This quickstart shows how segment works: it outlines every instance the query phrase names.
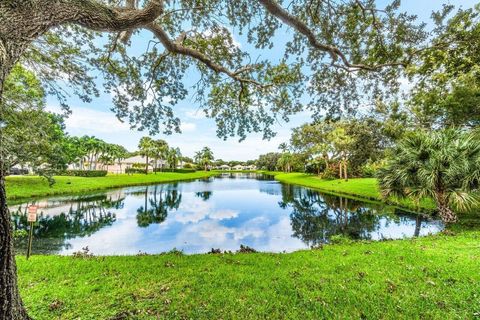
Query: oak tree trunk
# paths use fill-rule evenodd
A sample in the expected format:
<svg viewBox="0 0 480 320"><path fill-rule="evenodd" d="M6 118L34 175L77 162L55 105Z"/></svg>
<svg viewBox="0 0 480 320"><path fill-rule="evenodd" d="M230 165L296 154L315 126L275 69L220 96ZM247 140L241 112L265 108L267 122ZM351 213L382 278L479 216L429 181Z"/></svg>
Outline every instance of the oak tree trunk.
<svg viewBox="0 0 480 320"><path fill-rule="evenodd" d="M19 293L17 281L16 265L13 246L13 234L9 211L7 205L6 199L5 180L6 168L4 164L5 151L3 148L3 133L0 126L0 319L19 320L30 319L24 307ZM5 120L5 109L2 101L4 82L16 58L9 53L9 47L0 39L0 124Z"/></svg>

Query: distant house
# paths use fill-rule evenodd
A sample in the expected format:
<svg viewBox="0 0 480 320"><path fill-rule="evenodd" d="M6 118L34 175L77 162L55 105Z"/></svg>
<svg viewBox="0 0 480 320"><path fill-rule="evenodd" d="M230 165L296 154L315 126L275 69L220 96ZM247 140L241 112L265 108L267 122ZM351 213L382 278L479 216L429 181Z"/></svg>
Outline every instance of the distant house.
<svg viewBox="0 0 480 320"><path fill-rule="evenodd" d="M258 168L254 165L247 166L241 165L240 164L232 167L232 170L241 171L252 171L257 169Z"/></svg>
<svg viewBox="0 0 480 320"><path fill-rule="evenodd" d="M225 164L224 165L218 166L216 168L217 170L221 170L228 171L232 169L231 167Z"/></svg>
<svg viewBox="0 0 480 320"><path fill-rule="evenodd" d="M110 173L115 174L125 173L126 169L135 167L140 168L144 168L146 161L145 157L139 155L124 159L119 162L115 161L115 163L107 166L99 162L95 167L99 170L106 170ZM149 171L152 172L154 167L159 168L163 168L167 167L167 162L163 160L158 160L155 167L155 159L149 159ZM69 169L79 169L76 164L69 165Z"/></svg>

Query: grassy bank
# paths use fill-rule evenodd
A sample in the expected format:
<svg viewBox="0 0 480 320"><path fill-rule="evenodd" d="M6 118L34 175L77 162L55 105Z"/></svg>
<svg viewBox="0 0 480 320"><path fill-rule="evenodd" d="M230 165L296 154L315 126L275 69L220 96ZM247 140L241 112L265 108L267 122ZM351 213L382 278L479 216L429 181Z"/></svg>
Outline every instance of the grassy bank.
<svg viewBox="0 0 480 320"><path fill-rule="evenodd" d="M289 254L270 254L266 253L186 256L175 254L144 256L81 258L50 256L33 256L28 262L22 257L17 257L20 285L24 300L34 319L321 319L473 319L480 315L479 285L480 281L480 232L464 232L456 236L441 235L418 239L369 243L340 244L325 246L320 250L302 251Z"/></svg>
<svg viewBox="0 0 480 320"><path fill-rule="evenodd" d="M424 200L417 204L413 201L408 199L398 199L392 198L385 201L381 196L377 180L374 178L361 178L349 179L348 181L342 180L324 180L315 175L300 173L289 173L265 172L275 176L275 179L281 182L308 187L335 194L355 197L378 201L383 201L393 205L398 205L398 206L413 210L424 210L433 211L435 207L434 203L429 199Z"/></svg>
<svg viewBox="0 0 480 320"><path fill-rule="evenodd" d="M94 177L90 178L78 177L66 177L64 176L54 177L56 182L51 188L46 179L42 177L34 176L12 176L6 178L6 182L7 196L9 200L40 196L45 196L92 191L102 189L159 183L195 179L207 177L218 174L215 172L209 172L200 171L191 173L173 173L141 174L127 175L123 174L115 175L109 175L105 177Z"/></svg>

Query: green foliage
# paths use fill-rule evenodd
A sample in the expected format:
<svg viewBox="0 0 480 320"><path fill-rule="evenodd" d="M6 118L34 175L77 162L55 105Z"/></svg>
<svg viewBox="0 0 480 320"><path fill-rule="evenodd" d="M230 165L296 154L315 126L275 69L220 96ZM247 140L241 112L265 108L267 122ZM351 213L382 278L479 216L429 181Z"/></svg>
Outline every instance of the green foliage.
<svg viewBox="0 0 480 320"><path fill-rule="evenodd" d="M174 112L176 105L188 96L186 82L193 69L201 74L193 89L204 114L216 121L219 136L226 138L237 135L243 138L250 132L262 132L265 138L274 137L272 126L278 118L285 119L307 107L319 118L325 116L325 109L330 117L355 110L361 102L389 96L396 91L404 69L399 66L411 65L411 55L428 37L423 24L414 17L400 11L399 0L380 7L375 1L326 1L315 0L310 3L278 4L296 21L297 30L287 35L285 47L274 46L275 35L287 24L267 11L265 6L248 0L230 1L194 1L164 2L166 14L158 21L168 37L176 40L181 49L194 49L202 59L164 50L157 46L131 56L130 46L135 43L137 34L133 34L131 41L121 42L114 31L106 36L71 23L67 26L61 24L33 43L24 55L22 63L31 65L48 91L57 96L62 105L66 105L66 94L57 83L67 77L73 92L86 102L99 94L93 74L102 74L104 78L104 90L113 96L113 110L118 118L141 130L149 130L151 134L160 132L171 133L180 131L180 121ZM259 58L255 52L247 52L245 48L274 49L283 53L282 59ZM232 28L245 35L248 45L238 47L231 32ZM120 5L112 0L99 1L95 5L102 9L101 4ZM230 76L211 68L213 63L230 72ZM305 92L311 98L304 104Z"/></svg>
<svg viewBox="0 0 480 320"><path fill-rule="evenodd" d="M290 142L291 148L296 152L297 158L310 172L319 173L328 169L329 173L325 176L330 176L332 171L332 166L337 166L341 163L348 164L349 171L353 175L357 175L361 174L361 169L364 164L381 159L383 155L385 147L389 144L389 139L382 130L382 124L372 116L358 119L352 118L335 121L320 121L309 124L305 124L293 130ZM303 171L302 167L299 171Z"/></svg>
<svg viewBox="0 0 480 320"><path fill-rule="evenodd" d="M278 153L272 152L266 154L260 155L256 163L257 168L262 170L275 171L277 168L277 164L282 154Z"/></svg>
<svg viewBox="0 0 480 320"><path fill-rule="evenodd" d="M61 176L66 176L85 177L102 177L106 176L108 172L105 170L66 170L60 173Z"/></svg>
<svg viewBox="0 0 480 320"><path fill-rule="evenodd" d="M421 52L418 65L409 69L409 76L419 79L412 91L409 106L413 113L417 124L427 129L434 127L473 127L480 124L480 28L479 20L480 14L480 8L477 4L474 8L463 9L452 15L453 6L445 6L443 10L434 15L435 25L434 35L431 46Z"/></svg>
<svg viewBox="0 0 480 320"><path fill-rule="evenodd" d="M338 177L338 173L331 167L328 167L330 168L324 170L321 174L321 178L327 180L333 180L337 178Z"/></svg>
<svg viewBox="0 0 480 320"><path fill-rule="evenodd" d="M6 125L2 130L1 142L2 150L2 164L7 172L14 165L29 166L38 172L48 175L51 171L65 169L69 159L64 147L67 137L64 131L63 119L58 115L45 111L45 93L39 81L32 72L20 66L16 65L5 82L3 114Z"/></svg>
<svg viewBox="0 0 480 320"><path fill-rule="evenodd" d="M339 235L334 235L330 237L330 243L333 244L350 244L354 242L346 236L341 234L337 234Z"/></svg>
<svg viewBox="0 0 480 320"><path fill-rule="evenodd" d="M381 161L373 162L370 161L366 163L361 167L361 176L364 178L371 178L376 177L379 170L385 165L384 161Z"/></svg>
<svg viewBox="0 0 480 320"><path fill-rule="evenodd" d="M195 154L195 160L199 170L202 166L206 172L208 168L212 163L214 159L214 156L212 150L208 147L204 147L201 151L197 151Z"/></svg>
<svg viewBox="0 0 480 320"><path fill-rule="evenodd" d="M137 173L146 174L147 172L147 170L145 169L134 167L130 168L126 168L125 171L126 174L133 174Z"/></svg>
<svg viewBox="0 0 480 320"><path fill-rule="evenodd" d="M433 132L417 131L412 133L398 143L387 162L385 167L380 170L378 175L383 197L412 197L417 200L428 197L434 199L444 222L452 222L456 220L455 210L464 212L480 205L480 200L478 194L480 182L480 140L477 134L451 129Z"/></svg>
<svg viewBox="0 0 480 320"><path fill-rule="evenodd" d="M153 171L155 172L169 172L186 173L191 173L196 172L196 170L192 168L173 169L170 168L162 169L158 168Z"/></svg>
<svg viewBox="0 0 480 320"><path fill-rule="evenodd" d="M23 229L21 230L14 230L13 233L13 238L16 239L22 239L28 237L28 231Z"/></svg>

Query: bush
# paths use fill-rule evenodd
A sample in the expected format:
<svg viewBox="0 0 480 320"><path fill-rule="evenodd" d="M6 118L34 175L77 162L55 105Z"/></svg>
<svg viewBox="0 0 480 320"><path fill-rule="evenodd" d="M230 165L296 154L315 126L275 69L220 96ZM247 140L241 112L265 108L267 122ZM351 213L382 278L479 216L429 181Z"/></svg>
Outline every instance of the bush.
<svg viewBox="0 0 480 320"><path fill-rule="evenodd" d="M348 236L340 234L336 234L338 235L332 235L330 238L330 244L349 244L353 242Z"/></svg>
<svg viewBox="0 0 480 320"><path fill-rule="evenodd" d="M338 177L338 173L333 168L329 167L328 169L324 171L321 175L321 178L327 180L333 180L337 178Z"/></svg>
<svg viewBox="0 0 480 320"><path fill-rule="evenodd" d="M125 173L128 174L135 174L137 173L144 174L148 173L146 171L146 169L133 168L127 168L126 170L125 168Z"/></svg>
<svg viewBox="0 0 480 320"><path fill-rule="evenodd" d="M364 178L371 178L376 177L378 170L383 167L384 163L383 161L378 161L376 162L368 162L362 166L360 170L361 172L361 176Z"/></svg>
<svg viewBox="0 0 480 320"><path fill-rule="evenodd" d="M181 169L176 169L162 168L164 169L156 168L158 169L154 169L154 172L168 172L185 173L192 173L197 171L194 169L185 168Z"/></svg>
<svg viewBox="0 0 480 320"><path fill-rule="evenodd" d="M102 177L106 176L108 172L105 170L65 170L67 171L63 171L60 175L67 176L86 177Z"/></svg>

